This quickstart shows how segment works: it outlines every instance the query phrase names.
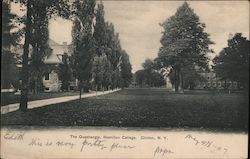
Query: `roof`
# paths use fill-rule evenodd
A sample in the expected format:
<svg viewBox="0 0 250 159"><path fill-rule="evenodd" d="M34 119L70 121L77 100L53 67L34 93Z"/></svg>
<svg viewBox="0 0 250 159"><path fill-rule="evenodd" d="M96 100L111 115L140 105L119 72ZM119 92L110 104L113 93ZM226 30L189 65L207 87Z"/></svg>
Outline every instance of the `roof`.
<svg viewBox="0 0 250 159"><path fill-rule="evenodd" d="M51 54L46 58L45 57L44 63L49 64L58 64L62 62L61 60L61 56L65 53L68 53L68 45L63 45L59 44L53 40L51 39L50 38L48 42L49 44L49 45L52 50Z"/></svg>
<svg viewBox="0 0 250 159"><path fill-rule="evenodd" d="M61 57L64 53L68 53L66 54L71 55L72 53L72 46L70 43L69 45L65 44L60 44L51 39L49 39L48 42L49 46L52 50L52 52L45 58L44 63L47 64L57 64L61 63ZM11 48L12 52L13 52L19 56L21 56L23 53L23 45L18 45ZM30 49L30 54L32 51L32 46Z"/></svg>
<svg viewBox="0 0 250 159"><path fill-rule="evenodd" d="M52 52L51 55L48 56L44 61L45 64L58 64L62 62L60 57L61 56Z"/></svg>
<svg viewBox="0 0 250 159"><path fill-rule="evenodd" d="M49 39L48 42L50 46L57 45L61 45L59 44L53 40L51 39Z"/></svg>

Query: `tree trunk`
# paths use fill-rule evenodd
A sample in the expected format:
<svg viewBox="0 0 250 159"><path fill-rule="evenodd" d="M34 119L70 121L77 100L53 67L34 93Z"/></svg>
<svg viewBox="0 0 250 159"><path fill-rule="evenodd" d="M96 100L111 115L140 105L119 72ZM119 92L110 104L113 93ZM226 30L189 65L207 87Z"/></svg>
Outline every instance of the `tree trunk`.
<svg viewBox="0 0 250 159"><path fill-rule="evenodd" d="M97 84L95 89L96 93L96 98L97 96Z"/></svg>
<svg viewBox="0 0 250 159"><path fill-rule="evenodd" d="M81 99L82 91L82 87L80 85L79 95L79 99Z"/></svg>
<svg viewBox="0 0 250 159"><path fill-rule="evenodd" d="M35 79L35 84L34 82L35 86L34 89L35 87L34 91L35 89L34 93L37 94L38 90L38 79Z"/></svg>
<svg viewBox="0 0 250 159"><path fill-rule="evenodd" d="M79 99L81 99L82 91L82 81L79 80Z"/></svg>
<svg viewBox="0 0 250 159"><path fill-rule="evenodd" d="M178 92L179 91L180 81L180 72L179 68L176 68L175 71L175 92Z"/></svg>
<svg viewBox="0 0 250 159"><path fill-rule="evenodd" d="M184 87L183 74L180 68L179 72L179 76L180 86L179 85L180 89L179 88L180 92L180 93L184 93Z"/></svg>
<svg viewBox="0 0 250 159"><path fill-rule="evenodd" d="M25 34L24 51L22 57L22 73L21 77L22 81L21 89L20 106L20 110L24 112L27 110L28 94L28 80L29 76L28 63L29 49L31 34L31 22L32 24L31 17L31 4L30 0L27 0L27 17L25 30Z"/></svg>
<svg viewBox="0 0 250 159"><path fill-rule="evenodd" d="M177 92L178 91L177 78L177 71L178 70L174 69L174 88L175 90L173 91Z"/></svg>

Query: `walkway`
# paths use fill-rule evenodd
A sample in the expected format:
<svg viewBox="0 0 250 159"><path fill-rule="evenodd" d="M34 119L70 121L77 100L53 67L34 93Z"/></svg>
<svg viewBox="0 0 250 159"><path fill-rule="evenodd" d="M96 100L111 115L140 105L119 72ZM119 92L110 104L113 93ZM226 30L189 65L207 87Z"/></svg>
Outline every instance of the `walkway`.
<svg viewBox="0 0 250 159"><path fill-rule="evenodd" d="M46 106L48 105L61 103L70 101L74 100L79 99L79 95L74 95L76 96L68 96L53 98L38 100L28 102L28 109L31 109ZM1 107L1 114L4 114L15 111L19 109L19 103L13 103L15 104L11 104L4 106ZM103 95L115 92L120 90L121 89L116 89L114 90L112 92L112 90L101 92L103 91L94 92L83 94L82 93L82 98L86 98L90 97Z"/></svg>

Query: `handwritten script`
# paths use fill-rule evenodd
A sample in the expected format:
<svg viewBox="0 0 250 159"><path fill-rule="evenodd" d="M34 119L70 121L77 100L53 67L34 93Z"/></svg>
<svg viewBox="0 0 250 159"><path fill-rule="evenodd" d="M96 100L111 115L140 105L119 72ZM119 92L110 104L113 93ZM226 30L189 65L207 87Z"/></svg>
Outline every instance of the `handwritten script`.
<svg viewBox="0 0 250 159"><path fill-rule="evenodd" d="M138 135L138 133L134 135L130 133L129 135L125 134L110 134L98 135L96 134L92 135L88 135L91 133L75 133L64 135L57 134L52 135L48 132L47 135L37 135L40 133L33 134L28 132L22 131L15 131L7 130L1 136L5 145L12 144L12 146L20 145L16 147L25 147L33 152L37 152L39 151L46 152L51 150L56 151L66 152L70 151L74 154L85 154L89 152L89 151L107 154L131 154L144 152L144 148L148 149L144 153L149 157L164 158L169 157L170 159L173 155L182 153L182 149L177 146L181 146L185 149L190 149L186 152L194 151L199 149L206 154L208 153L215 154L226 155L230 150L229 148L217 143L219 142L214 141L212 137L205 138L200 135L190 133L186 135L183 131L182 135L177 138L167 134L161 133L161 135L156 134L152 135Z"/></svg>
<svg viewBox="0 0 250 159"><path fill-rule="evenodd" d="M189 141L194 142L192 143L196 146L198 146L204 149L204 148L208 150L210 153L221 152L225 154L227 153L228 149L228 148L220 146L215 144L214 141L206 140L199 139L196 137L190 134L186 135L185 139Z"/></svg>

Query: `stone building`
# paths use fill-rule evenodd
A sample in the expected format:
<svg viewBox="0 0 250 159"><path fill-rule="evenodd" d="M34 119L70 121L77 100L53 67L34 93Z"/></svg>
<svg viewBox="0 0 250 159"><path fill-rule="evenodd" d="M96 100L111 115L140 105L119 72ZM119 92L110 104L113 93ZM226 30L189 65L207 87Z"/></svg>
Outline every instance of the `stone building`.
<svg viewBox="0 0 250 159"><path fill-rule="evenodd" d="M61 43L63 44L58 44L58 43L50 39L49 39L48 43L51 50L50 49L50 53L46 58L45 56L44 63L47 65L54 66L51 68L57 68L62 61L62 57L64 53L68 54L70 57L72 54L72 45L69 45L65 42ZM56 69L52 69L52 70L44 75L42 81L43 79L43 83L45 90L43 91L48 92L55 92L60 91L61 86L61 82L57 73ZM23 53L23 46L21 45L19 45L12 48L11 48L13 53L15 53L17 60L18 58L16 66L17 65L21 70L22 64L21 60L20 60ZM77 81L75 78L74 80L70 82L70 88L73 89L77 86ZM32 52L32 48L30 48L30 52ZM29 53L29 57L31 57L30 55Z"/></svg>
<svg viewBox="0 0 250 159"><path fill-rule="evenodd" d="M72 54L72 45L69 45L65 42L62 43L64 44L59 44L54 41L50 39L49 42L49 47L51 48L51 52L50 55L45 58L44 63L48 65L55 66L55 68L59 66L60 63L62 63L62 57L64 53L68 54L70 57ZM43 84L45 88L44 92L53 92L60 91L61 85L62 84L60 80L59 81L59 77L55 70L52 69L50 72L46 73L44 77L43 78ZM77 80L75 80L70 82L70 88L72 89L77 86Z"/></svg>

